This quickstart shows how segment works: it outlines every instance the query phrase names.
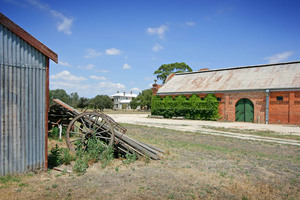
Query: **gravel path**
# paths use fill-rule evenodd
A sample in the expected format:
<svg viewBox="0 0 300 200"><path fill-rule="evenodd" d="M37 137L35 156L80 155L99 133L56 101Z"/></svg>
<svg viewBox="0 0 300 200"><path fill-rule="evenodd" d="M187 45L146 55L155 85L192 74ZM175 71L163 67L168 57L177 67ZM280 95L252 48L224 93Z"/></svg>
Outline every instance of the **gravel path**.
<svg viewBox="0 0 300 200"><path fill-rule="evenodd" d="M211 121L189 120L160 119L151 118L147 118L147 114L109 114L116 122L121 123L125 123L143 125L184 131L199 132L205 134L216 135L220 135L228 137L232 137L242 139L261 141L268 142L287 144L295 145L300 146L300 141L287 139L283 139L268 137L246 134L227 132L220 131L204 128L202 126L222 127L227 128L241 129L242 130L247 129L265 131L273 131L283 135L296 135L300 136L300 127L298 126L285 125L261 124L248 123L236 122L221 122Z"/></svg>

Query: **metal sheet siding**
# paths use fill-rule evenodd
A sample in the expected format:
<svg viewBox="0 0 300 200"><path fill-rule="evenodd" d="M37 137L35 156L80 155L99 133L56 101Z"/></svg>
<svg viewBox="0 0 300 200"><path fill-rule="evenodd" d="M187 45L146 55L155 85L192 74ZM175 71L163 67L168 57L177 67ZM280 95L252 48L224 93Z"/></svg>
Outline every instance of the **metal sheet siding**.
<svg viewBox="0 0 300 200"><path fill-rule="evenodd" d="M178 93L186 93L209 92L243 91L255 90L278 89L300 89L300 62L296 63L283 64L279 64L267 66L247 67L243 67L234 69L214 70L202 72L187 73L177 74L167 82L158 90L157 94Z"/></svg>
<svg viewBox="0 0 300 200"><path fill-rule="evenodd" d="M12 174L40 169L44 167L45 157L45 106L46 57L40 52L16 35L0 24L0 90L1 94L0 117L0 175Z"/></svg>

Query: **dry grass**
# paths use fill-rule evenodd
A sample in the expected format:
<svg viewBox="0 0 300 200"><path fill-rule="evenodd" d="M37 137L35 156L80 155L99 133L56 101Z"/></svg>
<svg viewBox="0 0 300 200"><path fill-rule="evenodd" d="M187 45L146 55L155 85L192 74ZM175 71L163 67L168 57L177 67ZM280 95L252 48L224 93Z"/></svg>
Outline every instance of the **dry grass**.
<svg viewBox="0 0 300 200"><path fill-rule="evenodd" d="M44 172L33 175L26 175L18 176L19 182L10 181L1 185L6 187L0 189L0 199L240 199L295 199L299 198L300 148L294 146L242 140L218 136L204 135L197 133L185 132L124 124L128 130L128 134L134 138L166 150L166 158L159 161L153 161L149 163L142 159L128 165L123 164L121 159L116 160L106 168L102 170L101 163L96 163L89 167L86 174L81 176L74 174L65 174L55 171Z"/></svg>
<svg viewBox="0 0 300 200"><path fill-rule="evenodd" d="M238 133L243 134L247 134L260 136L278 138L285 139L289 139L296 140L300 141L300 136L298 135L294 135L286 133L286 134L281 133L272 131L265 131L248 129L244 129L228 128L222 127L208 126L206 125L201 127L203 128L215 130L226 132Z"/></svg>

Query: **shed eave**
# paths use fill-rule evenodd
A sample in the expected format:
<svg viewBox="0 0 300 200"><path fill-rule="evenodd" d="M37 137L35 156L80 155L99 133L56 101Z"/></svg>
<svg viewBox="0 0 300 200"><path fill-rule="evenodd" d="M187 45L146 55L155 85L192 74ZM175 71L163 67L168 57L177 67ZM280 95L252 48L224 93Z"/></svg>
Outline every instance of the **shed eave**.
<svg viewBox="0 0 300 200"><path fill-rule="evenodd" d="M157 92L157 95L186 95L199 94L216 93L229 93L246 92L265 92L267 90L271 92L274 91L300 91L300 88L262 88L258 89L244 90L222 90L204 91L195 91L177 92Z"/></svg>

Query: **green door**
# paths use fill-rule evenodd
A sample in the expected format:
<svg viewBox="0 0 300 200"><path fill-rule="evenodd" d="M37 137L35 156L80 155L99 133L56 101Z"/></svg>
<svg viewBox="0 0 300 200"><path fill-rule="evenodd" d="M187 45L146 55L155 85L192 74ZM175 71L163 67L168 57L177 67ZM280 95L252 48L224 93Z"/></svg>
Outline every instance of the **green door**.
<svg viewBox="0 0 300 200"><path fill-rule="evenodd" d="M235 114L236 118L236 121L247 122L253 122L254 116L254 106L252 102L248 99L244 98L245 99L240 99L236 104Z"/></svg>

